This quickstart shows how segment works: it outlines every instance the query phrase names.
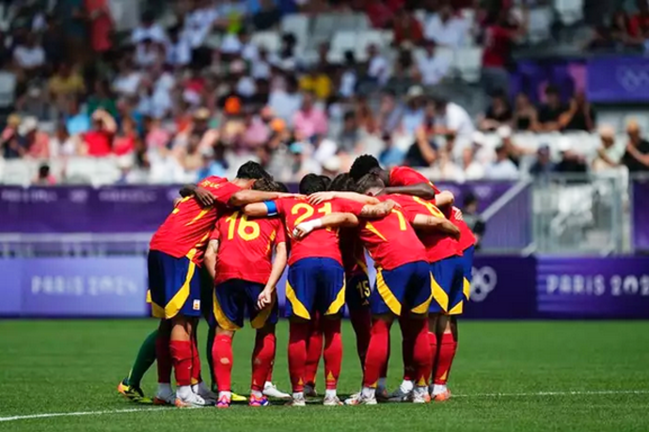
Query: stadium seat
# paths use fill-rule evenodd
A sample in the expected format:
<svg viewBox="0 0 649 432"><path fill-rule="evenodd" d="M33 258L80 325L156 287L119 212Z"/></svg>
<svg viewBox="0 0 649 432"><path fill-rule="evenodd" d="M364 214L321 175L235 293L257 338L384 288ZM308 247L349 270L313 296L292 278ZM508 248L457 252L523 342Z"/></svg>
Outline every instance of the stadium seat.
<svg viewBox="0 0 649 432"><path fill-rule="evenodd" d="M553 18L552 10L548 7L539 7L530 9L528 36L528 43L536 44L549 39Z"/></svg>
<svg viewBox="0 0 649 432"><path fill-rule="evenodd" d="M0 108L6 108L14 105L16 84L17 82L15 74L5 71L0 71Z"/></svg>
<svg viewBox="0 0 649 432"><path fill-rule="evenodd" d="M252 34L251 42L259 47L263 47L267 49L270 53L274 53L278 52L281 47L281 38L280 34L276 31L266 31L262 32L256 32Z"/></svg>
<svg viewBox="0 0 649 432"><path fill-rule="evenodd" d="M37 170L37 166L35 161L24 159L18 160L5 160L3 171L2 183L10 185L18 185L25 186L29 185L36 174Z"/></svg>
<svg viewBox="0 0 649 432"><path fill-rule="evenodd" d="M222 35L215 33L210 33L206 38L203 43L203 45L211 49L215 50L220 48L221 46L222 39Z"/></svg>
<svg viewBox="0 0 649 432"><path fill-rule="evenodd" d="M338 25L340 18L339 14L328 13L324 13L316 16L314 22L311 36L319 41L326 40L337 30L343 30Z"/></svg>
<svg viewBox="0 0 649 432"><path fill-rule="evenodd" d="M562 24L569 26L573 25L583 19L584 0L554 0L554 8L557 13Z"/></svg>
<svg viewBox="0 0 649 432"><path fill-rule="evenodd" d="M458 71L461 78L468 83L477 83L480 79L480 75L482 60L483 48L479 47L465 47L467 48L462 48L455 51L455 62L454 60L455 67Z"/></svg>
<svg viewBox="0 0 649 432"><path fill-rule="evenodd" d="M378 30L370 30L357 33L357 38L355 42L355 51L356 59L360 61L367 61L367 47L371 45L376 45L379 50L383 49L385 45L385 40L382 31Z"/></svg>
<svg viewBox="0 0 649 432"><path fill-rule="evenodd" d="M425 26L426 22L427 14L425 10L421 9L417 9L414 13L415 18L419 21L422 26Z"/></svg>
<svg viewBox="0 0 649 432"><path fill-rule="evenodd" d="M90 184L95 174L96 170L95 158L85 157L73 157L67 160L65 171L66 182L76 184Z"/></svg>
<svg viewBox="0 0 649 432"><path fill-rule="evenodd" d="M117 165L117 161L112 158L100 158L95 160L95 173L92 179L93 186L109 185L115 183L119 179L120 175L120 170Z"/></svg>
<svg viewBox="0 0 649 432"><path fill-rule="evenodd" d="M340 63L344 58L345 52L349 50L353 52L355 51L358 38L358 34L353 31L338 31L333 36L329 53L328 54L328 60L334 63Z"/></svg>
<svg viewBox="0 0 649 432"><path fill-rule="evenodd" d="M308 44L309 24L309 17L303 14L291 14L283 17L280 28L282 33L289 33L294 35L297 41L296 49L299 54L303 52Z"/></svg>

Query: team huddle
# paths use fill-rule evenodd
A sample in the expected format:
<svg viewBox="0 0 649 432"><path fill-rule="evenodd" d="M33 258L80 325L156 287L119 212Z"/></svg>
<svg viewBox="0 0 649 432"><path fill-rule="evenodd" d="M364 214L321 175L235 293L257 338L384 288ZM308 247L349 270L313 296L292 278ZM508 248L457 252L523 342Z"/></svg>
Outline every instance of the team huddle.
<svg viewBox="0 0 649 432"><path fill-rule="evenodd" d="M446 385L457 348L457 319L469 294L474 237L464 221L451 193L439 190L418 172L403 166L384 171L375 158L366 155L358 157L348 173L330 178L309 173L299 183L299 194L291 194L253 161L240 167L234 180L211 177L181 191L182 197L152 238L148 257L149 289L152 314L161 320L158 329L148 336L128 377L119 384L118 391L134 401L147 401L139 385L146 370L157 360L158 389L152 403L190 407L214 405L227 409L233 401L246 400L232 392L233 338L247 316L256 332L253 354L249 406L269 406L269 398L289 398L288 405L305 406L307 397L316 396L315 379L320 358L324 359L325 392L323 405L371 405L384 400L420 403L448 400L450 393ZM356 338L357 351L363 374L362 391L341 402L336 391L342 363L341 316L346 303ZM282 393L271 382L276 349L275 326L278 320L277 285L287 265L286 316L289 320L288 366L293 394ZM385 386L390 350L390 328L396 319L402 333L403 381L397 390L390 394ZM213 384L209 388L202 379L196 332L201 314L209 324L207 355ZM370 287L365 252L375 261L376 277L374 288ZM171 385L172 370L176 384L175 392Z"/></svg>

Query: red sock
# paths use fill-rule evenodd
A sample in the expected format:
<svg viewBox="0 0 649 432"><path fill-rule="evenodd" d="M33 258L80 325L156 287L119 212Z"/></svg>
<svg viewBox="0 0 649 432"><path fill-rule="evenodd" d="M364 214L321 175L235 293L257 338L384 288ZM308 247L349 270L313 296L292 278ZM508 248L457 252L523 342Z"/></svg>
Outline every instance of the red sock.
<svg viewBox="0 0 649 432"><path fill-rule="evenodd" d="M311 328L311 323L300 322L300 323L291 322L289 329L288 359L289 371L293 392L302 392L304 388L304 383L305 367L307 355L307 339L309 336Z"/></svg>
<svg viewBox="0 0 649 432"><path fill-rule="evenodd" d="M430 349L431 353L432 367L433 365L432 373L434 376L434 372L437 364L438 352L437 336L434 332L428 331L427 335Z"/></svg>
<svg viewBox="0 0 649 432"><path fill-rule="evenodd" d="M380 320L375 320L372 325L371 335L365 362L363 384L364 387L376 387L379 379L385 369L388 360L389 352L389 331L390 327L387 322Z"/></svg>
<svg viewBox="0 0 649 432"><path fill-rule="evenodd" d="M323 329L325 341L323 356L324 357L326 389L336 389L342 365L342 358L343 350L341 334L341 319L323 319Z"/></svg>
<svg viewBox="0 0 649 432"><path fill-rule="evenodd" d="M415 385L420 386L427 386L429 382L433 365L432 361L432 357L428 335L428 323L424 320L410 320L410 324L412 329L412 333L414 338L413 351L414 376Z"/></svg>
<svg viewBox="0 0 649 432"><path fill-rule="evenodd" d="M171 340L169 344L170 348L171 356L175 374L176 381L178 386L187 386L191 385L192 359L192 342L186 341Z"/></svg>
<svg viewBox="0 0 649 432"><path fill-rule="evenodd" d="M262 391L272 368L272 363L274 359L274 354L276 343L276 338L274 333L259 333L258 331L255 341L255 345L252 356L252 376L251 389L257 391Z"/></svg>
<svg viewBox="0 0 649 432"><path fill-rule="evenodd" d="M158 378L158 383L171 383L172 362L170 350L170 343L168 337L164 337L159 334L156 340L156 355Z"/></svg>
<svg viewBox="0 0 649 432"><path fill-rule="evenodd" d="M387 348L387 357L385 362L380 372L380 378L386 378L388 373L389 360L391 353L391 341L390 334L388 331ZM369 350L369 343L368 345L368 352Z"/></svg>
<svg viewBox="0 0 649 432"><path fill-rule="evenodd" d="M311 321L310 328L310 333L307 345L307 355L304 375L305 383L315 387L316 376L319 363L323 350L323 337L322 324L320 318L318 317Z"/></svg>
<svg viewBox="0 0 649 432"><path fill-rule="evenodd" d="M438 354L434 377L434 384L443 385L447 383L453 361L457 348L457 343L454 339L452 333L443 333L439 346L439 352Z"/></svg>
<svg viewBox="0 0 649 432"><path fill-rule="evenodd" d="M356 337L356 341L357 353L362 367L364 366L367 349L369 344L371 327L371 313L369 308L360 308L362 309L350 311L350 318Z"/></svg>
<svg viewBox="0 0 649 432"><path fill-rule="evenodd" d="M400 318L400 323L402 334L402 351L404 371L403 374L403 380L414 381L416 373L415 374L416 367L413 359L415 342L417 335L417 331L416 322L415 324L405 316Z"/></svg>
<svg viewBox="0 0 649 432"><path fill-rule="evenodd" d="M195 339L192 342L192 362L191 377L191 381L192 385L198 384L202 381L201 374L201 362L199 353Z"/></svg>
<svg viewBox="0 0 649 432"><path fill-rule="evenodd" d="M213 346L212 356L213 356L214 371L217 387L219 391L231 391L231 376L233 359L232 346L232 336L221 334L216 336Z"/></svg>

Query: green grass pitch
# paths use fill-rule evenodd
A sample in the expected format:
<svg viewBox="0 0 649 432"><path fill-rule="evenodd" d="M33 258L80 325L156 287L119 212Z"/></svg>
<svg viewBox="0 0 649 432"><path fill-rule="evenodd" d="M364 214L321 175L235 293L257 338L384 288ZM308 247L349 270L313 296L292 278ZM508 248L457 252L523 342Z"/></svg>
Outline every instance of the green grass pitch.
<svg viewBox="0 0 649 432"><path fill-rule="evenodd" d="M153 320L81 320L77 321L0 321L0 431L264 431L481 431L649 431L649 322L463 322L460 329L460 347L449 384L456 397L447 403L422 406L403 404L384 404L374 407L325 407L315 404L300 409L278 406L256 409L238 405L229 410L205 409L146 408L127 401L116 393L116 384L127 372L141 341L156 324ZM247 393L253 332L246 328L235 339L235 366L233 379L235 390ZM345 354L339 392L347 395L359 388L361 375L355 352L353 331L347 323L344 328ZM278 355L274 379L281 389L288 390L286 353L287 327L284 321L278 328ZM401 366L399 343L393 343L389 382L392 389L400 382ZM8 417L53 413L98 412L104 414L67 415L6 421ZM151 394L155 387L155 365L145 378L144 390ZM203 325L200 329L203 340L206 332ZM395 331L393 341L399 340Z"/></svg>

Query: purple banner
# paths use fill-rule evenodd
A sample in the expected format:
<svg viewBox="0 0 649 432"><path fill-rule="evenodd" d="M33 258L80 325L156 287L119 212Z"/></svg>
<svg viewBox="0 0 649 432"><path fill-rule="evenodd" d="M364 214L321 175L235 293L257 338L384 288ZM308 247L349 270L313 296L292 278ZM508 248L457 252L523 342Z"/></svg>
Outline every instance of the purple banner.
<svg viewBox="0 0 649 432"><path fill-rule="evenodd" d="M610 56L590 59L587 63L587 97L589 102L600 103L643 102L649 101L649 59L641 56L633 57L626 57Z"/></svg>
<svg viewBox="0 0 649 432"><path fill-rule="evenodd" d="M7 315L65 317L70 316L82 317L141 316L147 315L146 294L146 263L144 257L134 257L114 258L53 258L9 259L0 261L3 280L3 303L0 313Z"/></svg>
<svg viewBox="0 0 649 432"><path fill-rule="evenodd" d="M95 189L91 187L33 187L29 188L13 187L0 187L0 233L151 233L155 231L171 211L174 198L178 196L179 186L116 186ZM442 187L454 191L459 205L467 193L471 192L478 197L481 212L512 186L512 182L477 182L458 185L443 183ZM291 189L295 189L295 185L291 185Z"/></svg>
<svg viewBox="0 0 649 432"><path fill-rule="evenodd" d="M634 247L636 251L649 251L649 179L645 180L634 180L632 183L632 224L633 228L632 235Z"/></svg>
<svg viewBox="0 0 649 432"><path fill-rule="evenodd" d="M538 311L542 317L587 317L610 318L649 318L649 257L592 258L561 258L539 257L537 268L537 295Z"/></svg>

